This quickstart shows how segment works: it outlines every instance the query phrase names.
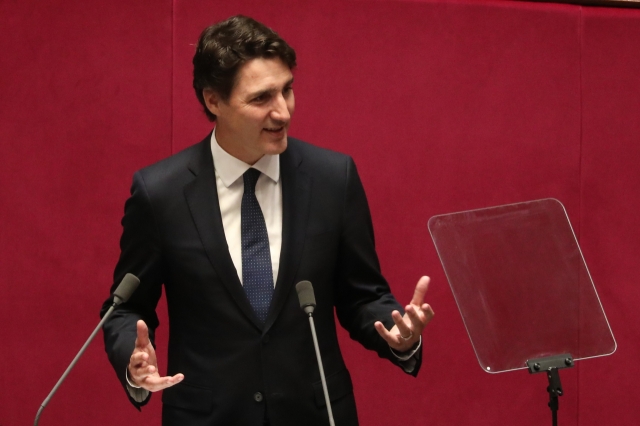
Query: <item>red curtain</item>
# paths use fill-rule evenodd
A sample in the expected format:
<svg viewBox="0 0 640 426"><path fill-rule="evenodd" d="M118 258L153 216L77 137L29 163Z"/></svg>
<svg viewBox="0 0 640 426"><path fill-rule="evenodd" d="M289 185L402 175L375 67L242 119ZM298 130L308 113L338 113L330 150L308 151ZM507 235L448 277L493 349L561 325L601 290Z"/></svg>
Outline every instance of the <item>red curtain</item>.
<svg viewBox="0 0 640 426"><path fill-rule="evenodd" d="M429 273L433 279L428 296L437 316L424 335L424 366L417 380L402 374L341 334L345 356L353 376L362 425L544 424L549 421L545 378L521 372L490 375L480 370L427 230L427 219L436 214L549 197L565 203L620 349L611 357L584 361L561 373L565 390L559 415L562 425L633 424L640 415L631 365L640 357L638 321L634 317L640 298L633 279L640 254L639 194L640 76L640 11L521 2L371 1L331 0L319 3L292 0L215 2L186 0L115 1L90 4L73 0L43 2L1 1L0 74L0 279L0 366L0 426L30 424L39 406L97 322L100 304L108 295L112 270L118 255L119 224L133 172L202 139L211 128L191 89L191 59L198 34L206 25L239 13L250 15L277 30L298 52L295 88L297 104L291 135L354 156L369 197L383 270L401 304L409 301L418 276ZM94 424L160 423L160 395L139 413L129 405L98 341L93 344L42 416L41 424ZM166 310L162 302L158 341L162 371L166 362Z"/></svg>

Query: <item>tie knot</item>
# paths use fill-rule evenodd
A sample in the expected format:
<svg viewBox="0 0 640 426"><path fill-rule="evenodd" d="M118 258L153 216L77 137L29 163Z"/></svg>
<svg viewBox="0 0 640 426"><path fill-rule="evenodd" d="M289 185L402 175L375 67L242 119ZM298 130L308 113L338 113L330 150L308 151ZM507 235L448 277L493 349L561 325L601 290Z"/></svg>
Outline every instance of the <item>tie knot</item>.
<svg viewBox="0 0 640 426"><path fill-rule="evenodd" d="M253 168L249 168L243 175L244 187L245 192L254 193L257 181L261 174L259 170Z"/></svg>

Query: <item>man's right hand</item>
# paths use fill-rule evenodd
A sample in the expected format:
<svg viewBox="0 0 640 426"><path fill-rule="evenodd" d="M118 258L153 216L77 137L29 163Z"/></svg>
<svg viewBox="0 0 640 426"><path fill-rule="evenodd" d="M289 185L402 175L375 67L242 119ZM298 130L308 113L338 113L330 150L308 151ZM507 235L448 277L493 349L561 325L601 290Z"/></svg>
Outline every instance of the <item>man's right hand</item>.
<svg viewBox="0 0 640 426"><path fill-rule="evenodd" d="M174 376L161 377L158 372L157 360L154 349L149 338L148 328L143 320L137 321L137 336L133 353L131 356L128 368L129 380L135 385L152 392L158 391L174 385L181 382L184 378L184 374L177 374Z"/></svg>

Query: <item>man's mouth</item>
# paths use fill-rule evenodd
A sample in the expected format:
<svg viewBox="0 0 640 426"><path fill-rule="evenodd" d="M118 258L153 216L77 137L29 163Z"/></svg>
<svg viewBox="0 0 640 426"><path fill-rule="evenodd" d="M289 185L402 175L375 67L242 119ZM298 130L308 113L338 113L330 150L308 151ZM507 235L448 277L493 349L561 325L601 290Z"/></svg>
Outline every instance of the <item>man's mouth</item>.
<svg viewBox="0 0 640 426"><path fill-rule="evenodd" d="M284 128L284 126L279 126L281 127L265 128L264 129L265 131L273 133L277 133L283 130Z"/></svg>

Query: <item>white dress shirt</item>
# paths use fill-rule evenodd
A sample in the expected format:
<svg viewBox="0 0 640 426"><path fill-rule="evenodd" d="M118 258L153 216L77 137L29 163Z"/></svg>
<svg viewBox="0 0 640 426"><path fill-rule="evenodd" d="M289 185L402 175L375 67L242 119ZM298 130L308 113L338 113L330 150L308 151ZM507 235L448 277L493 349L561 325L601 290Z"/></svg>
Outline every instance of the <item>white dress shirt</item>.
<svg viewBox="0 0 640 426"><path fill-rule="evenodd" d="M279 155L265 155L252 166L234 157L222 149L217 142L214 129L211 138L211 147L215 172L216 185L225 236L233 263L242 282L241 224L241 205L244 189L243 174L252 167L262 172L256 184L255 194L265 219L269 242L274 286L276 282L278 273L282 238L282 187L280 177L280 168Z"/></svg>

